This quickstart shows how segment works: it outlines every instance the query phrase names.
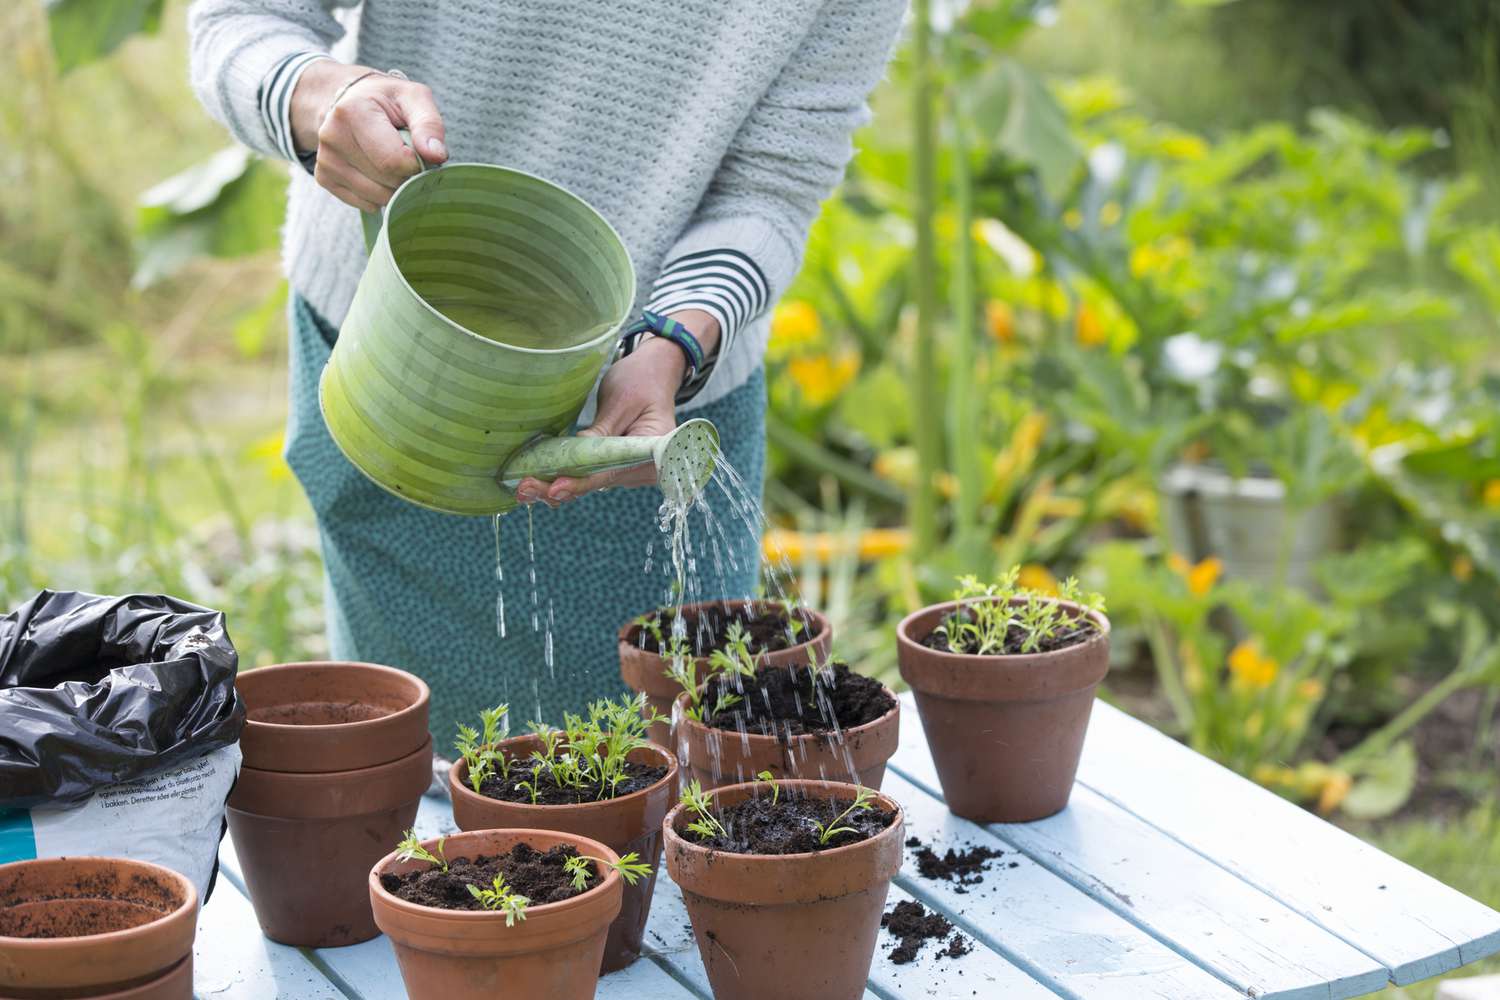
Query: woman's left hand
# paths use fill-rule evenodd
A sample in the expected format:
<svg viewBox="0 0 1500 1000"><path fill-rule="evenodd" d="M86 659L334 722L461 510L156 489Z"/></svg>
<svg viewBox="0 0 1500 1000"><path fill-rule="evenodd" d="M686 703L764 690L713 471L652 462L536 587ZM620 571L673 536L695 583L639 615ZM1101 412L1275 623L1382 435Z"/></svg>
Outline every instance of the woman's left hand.
<svg viewBox="0 0 1500 1000"><path fill-rule="evenodd" d="M676 427L675 398L686 369L686 359L678 346L663 338L649 335L628 355L615 362L600 383L595 420L591 426L578 431L579 436L655 436L668 433ZM650 485L657 481L656 469L651 462L627 468L602 472L584 478L560 477L549 484L534 478L523 479L515 493L520 503L545 502L554 507L592 491L608 488ZM671 316L694 333L710 356L718 342L718 324L709 313L690 309Z"/></svg>

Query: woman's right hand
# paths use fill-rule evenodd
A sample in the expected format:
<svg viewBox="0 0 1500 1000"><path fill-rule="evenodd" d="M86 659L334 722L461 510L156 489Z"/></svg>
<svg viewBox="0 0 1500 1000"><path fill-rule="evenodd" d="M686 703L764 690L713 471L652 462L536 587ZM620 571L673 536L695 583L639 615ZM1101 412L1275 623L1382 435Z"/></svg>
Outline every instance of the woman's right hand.
<svg viewBox="0 0 1500 1000"><path fill-rule="evenodd" d="M291 123L294 141L298 151L316 151L315 181L347 204L369 213L386 204L400 183L421 168L396 131L406 127L419 156L434 165L447 160L443 122L430 89L425 85L381 73L371 74L371 68L324 59L309 64L298 80L291 101ZM354 84L330 107L341 87L364 74L370 74Z"/></svg>

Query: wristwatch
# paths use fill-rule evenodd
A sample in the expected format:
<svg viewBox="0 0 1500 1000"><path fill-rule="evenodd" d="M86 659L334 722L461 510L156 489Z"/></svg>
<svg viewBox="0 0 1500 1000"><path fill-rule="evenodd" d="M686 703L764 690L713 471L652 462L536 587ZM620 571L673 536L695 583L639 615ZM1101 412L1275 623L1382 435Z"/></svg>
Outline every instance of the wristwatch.
<svg viewBox="0 0 1500 1000"><path fill-rule="evenodd" d="M669 317L646 310L638 320L626 329L617 355L622 357L632 353L643 337L649 335L668 339L681 350L687 363L682 382L675 401L681 403L691 399L705 384L714 366L714 359L706 357L701 343L683 324Z"/></svg>

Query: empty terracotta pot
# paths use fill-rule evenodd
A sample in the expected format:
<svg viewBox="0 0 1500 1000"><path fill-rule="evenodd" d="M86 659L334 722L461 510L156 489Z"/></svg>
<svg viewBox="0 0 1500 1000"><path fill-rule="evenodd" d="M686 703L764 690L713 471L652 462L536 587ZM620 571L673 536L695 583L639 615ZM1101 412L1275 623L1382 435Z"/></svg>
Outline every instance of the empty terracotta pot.
<svg viewBox="0 0 1500 1000"><path fill-rule="evenodd" d="M391 848L414 822L421 797L432 782L431 737L415 752L393 762L366 768L321 774L267 771L244 767L228 802L228 821L249 895L263 932L274 941L304 947L336 947L365 941L378 935L364 886L370 867Z"/></svg>
<svg viewBox="0 0 1500 1000"><path fill-rule="evenodd" d="M880 786L888 759L896 752L899 738L899 703L892 694L893 708L880 718L844 731L841 740L829 734L799 735L789 739L712 728L687 717L688 695L681 692L674 710L677 721L674 732L676 751L687 772L685 780L698 780L705 789L751 781L761 771L770 770L775 777L858 783L877 790Z"/></svg>
<svg viewBox="0 0 1500 1000"><path fill-rule="evenodd" d="M765 856L710 851L681 836L691 818L681 804L663 822L668 872L681 889L715 1000L857 1000L864 994L889 883L902 865L904 815L896 801L879 794L874 805L897 813L895 822L875 837L856 844L808 854ZM781 782L781 794L853 799L855 787L841 783L792 780ZM728 807L756 794L753 783L719 788L713 800Z"/></svg>
<svg viewBox="0 0 1500 1000"><path fill-rule="evenodd" d="M946 801L952 813L979 822L1027 822L1051 815L1066 807L1076 773L1096 689L1108 670L1110 622L1102 615L1094 615L1099 632L1078 645L1050 652L1002 656L957 654L928 648L920 643L958 606L951 602L919 610L897 626L900 673L913 691Z"/></svg>
<svg viewBox="0 0 1500 1000"><path fill-rule="evenodd" d="M653 746L632 751L627 758L633 762L668 768L666 775L651 787L618 798L575 805L535 805L504 802L475 793L468 782L467 764L460 759L448 773L455 821L462 831L514 828L548 829L601 841L621 856L633 852L651 866L651 874L633 886L625 885L620 913L610 926L602 967L604 974L625 968L639 958L645 926L648 920L661 848L661 822L677 801L677 759L664 748ZM500 748L523 757L542 745L533 734L501 741Z"/></svg>
<svg viewBox="0 0 1500 1000"><path fill-rule="evenodd" d="M632 691L646 694L648 707L666 720L670 717L673 702L682 691L681 686L667 675L668 659L641 647L641 628L632 622L620 627L618 645L622 680ZM833 629L824 615L811 609L797 609L798 616L806 618L805 641L785 649L763 654L758 660L761 666L777 666L808 663L809 651L815 651L820 661L828 659ZM765 606L766 602L731 600L702 602L682 606L682 612L690 617L703 612L727 614L737 609ZM662 721L650 727L648 735L655 743L670 747L670 722ZM709 677L708 657L695 658L697 679L701 682Z"/></svg>
<svg viewBox="0 0 1500 1000"><path fill-rule="evenodd" d="M245 766L270 771L316 773L351 770L382 764L407 756L428 741L429 688L421 679L395 668L359 662L308 662L275 665L240 672L235 684L247 707L247 722L240 741Z"/></svg>
<svg viewBox="0 0 1500 1000"><path fill-rule="evenodd" d="M192 948L197 926L198 898L191 880L164 867L139 861L91 856L32 860L0 865L0 996L21 1000L99 997L162 1000L192 1000Z"/></svg>
<svg viewBox="0 0 1500 1000"><path fill-rule="evenodd" d="M398 861L393 851L377 863L368 876L368 894L379 928L391 939L410 1000L491 1000L499 996L557 1000L588 1000L594 996L608 930L621 908L623 878L611 870L597 887L562 902L527 907L524 918L508 928L500 912L446 910L421 906L395 897L379 884L382 873L402 873L425 866L425 861ZM601 842L573 835L532 829L506 829L461 833L447 838L443 850L449 860L504 853L522 841L542 852L560 844L571 844L582 854L615 862L619 857ZM435 838L424 843L431 850L436 844Z"/></svg>

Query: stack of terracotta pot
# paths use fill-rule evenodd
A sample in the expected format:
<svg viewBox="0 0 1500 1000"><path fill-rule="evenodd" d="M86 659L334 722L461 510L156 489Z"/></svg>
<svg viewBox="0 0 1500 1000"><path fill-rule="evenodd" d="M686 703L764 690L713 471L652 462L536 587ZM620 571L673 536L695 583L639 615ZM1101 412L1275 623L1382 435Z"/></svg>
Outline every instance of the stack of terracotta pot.
<svg viewBox="0 0 1500 1000"><path fill-rule="evenodd" d="M362 663L322 662L285 664L243 672L236 681L249 713L241 741L245 764L228 804L229 826L247 888L263 932L273 940L302 947L343 947L378 935L366 888L370 871L413 824L421 797L432 781L432 743L428 728L429 689L420 679L394 668Z"/></svg>

